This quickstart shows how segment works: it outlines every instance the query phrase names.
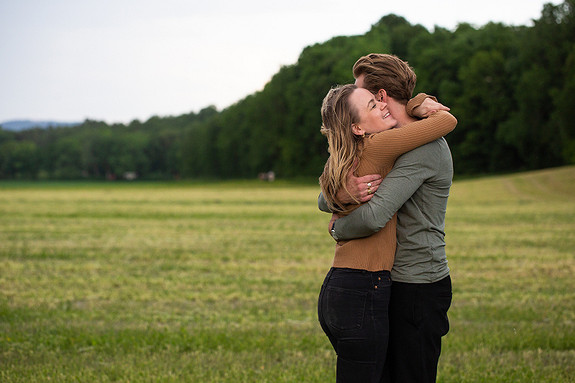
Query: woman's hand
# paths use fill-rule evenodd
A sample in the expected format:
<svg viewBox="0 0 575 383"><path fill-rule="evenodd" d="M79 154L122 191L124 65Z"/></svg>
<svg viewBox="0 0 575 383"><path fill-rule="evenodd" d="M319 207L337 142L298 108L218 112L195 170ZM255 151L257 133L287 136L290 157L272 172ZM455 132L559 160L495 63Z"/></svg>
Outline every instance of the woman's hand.
<svg viewBox="0 0 575 383"><path fill-rule="evenodd" d="M336 197L341 204L354 204L358 201L361 203L369 201L377 190L383 179L379 174L373 174L360 177L357 177L353 174L357 167L357 164L348 172L346 185L347 187L347 191L342 187L338 192Z"/></svg>
<svg viewBox="0 0 575 383"><path fill-rule="evenodd" d="M341 217L336 213L333 213L330 221L328 225L328 231L330 234L331 236L331 231L333 223L338 219Z"/></svg>
<svg viewBox="0 0 575 383"><path fill-rule="evenodd" d="M445 106L429 97L428 97L422 102L423 103L414 109L413 109L412 113L415 117L422 118L426 118L437 111L442 110L448 111L451 109Z"/></svg>

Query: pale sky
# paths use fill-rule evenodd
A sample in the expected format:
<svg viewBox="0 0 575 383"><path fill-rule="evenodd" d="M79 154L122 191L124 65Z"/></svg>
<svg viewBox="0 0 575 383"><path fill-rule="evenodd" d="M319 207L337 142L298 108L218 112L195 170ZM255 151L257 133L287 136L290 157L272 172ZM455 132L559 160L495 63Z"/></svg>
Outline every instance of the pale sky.
<svg viewBox="0 0 575 383"><path fill-rule="evenodd" d="M459 23L466 22L479 27L491 21L514 25L532 25L532 19L539 19L545 3L561 4L555 0L398 0L394 1L262 0L0 0L0 122L18 119L72 121L82 122L86 119L126 123L138 118L142 122L153 116L173 116L198 111L212 104L220 110L261 89L282 66L294 64L304 47L323 42L335 36L363 35L382 17L392 13L404 17L412 24L421 24L432 32L436 25L453 30Z"/></svg>

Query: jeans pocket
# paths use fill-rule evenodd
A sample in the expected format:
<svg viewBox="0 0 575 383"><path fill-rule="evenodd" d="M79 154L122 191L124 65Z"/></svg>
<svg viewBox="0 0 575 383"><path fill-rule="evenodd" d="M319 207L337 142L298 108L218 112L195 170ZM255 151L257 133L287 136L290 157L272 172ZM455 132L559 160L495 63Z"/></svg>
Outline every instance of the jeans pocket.
<svg viewBox="0 0 575 383"><path fill-rule="evenodd" d="M365 291L352 290L335 287L327 287L325 292L326 296L326 308L325 319L328 325L333 328L339 330L344 330L361 329L365 314L367 298L368 293Z"/></svg>

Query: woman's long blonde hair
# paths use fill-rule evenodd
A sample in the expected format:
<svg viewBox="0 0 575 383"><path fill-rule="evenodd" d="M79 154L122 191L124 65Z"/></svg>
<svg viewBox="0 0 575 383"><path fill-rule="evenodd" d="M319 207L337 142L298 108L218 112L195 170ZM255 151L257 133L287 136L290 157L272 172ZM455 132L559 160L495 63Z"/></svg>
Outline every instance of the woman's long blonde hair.
<svg viewBox="0 0 575 383"><path fill-rule="evenodd" d="M321 133L327 138L328 144L329 157L325 165L324 170L319 180L322 193L330 209L344 215L349 213L350 209L338 201L336 197L337 192L342 188L347 191L346 182L347 174L354 166L359 158L363 144L363 138L354 134L351 125L359 123L358 111L349 103L350 96L358 87L352 84L332 88L325 97L321 108L322 122Z"/></svg>

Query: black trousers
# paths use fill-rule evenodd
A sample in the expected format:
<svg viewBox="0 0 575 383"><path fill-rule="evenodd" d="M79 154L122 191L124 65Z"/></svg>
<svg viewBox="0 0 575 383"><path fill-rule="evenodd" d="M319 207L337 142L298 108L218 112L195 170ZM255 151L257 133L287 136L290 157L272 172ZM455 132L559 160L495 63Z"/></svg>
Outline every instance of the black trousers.
<svg viewBox="0 0 575 383"><path fill-rule="evenodd" d="M322 286L318 302L318 316L320 324L330 341L337 355L336 382L369 383L379 383L384 381L383 377L389 336L388 310L391 282L389 271L370 272L362 270L339 268L332 268L328 273Z"/></svg>
<svg viewBox="0 0 575 383"><path fill-rule="evenodd" d="M425 284L417 284L393 282L389 307L390 335L386 368L389 372L393 383L432 383L436 382L438 360L441 352L441 338L449 332L449 325L447 312L451 304L452 296L451 280L449 276L437 282Z"/></svg>

